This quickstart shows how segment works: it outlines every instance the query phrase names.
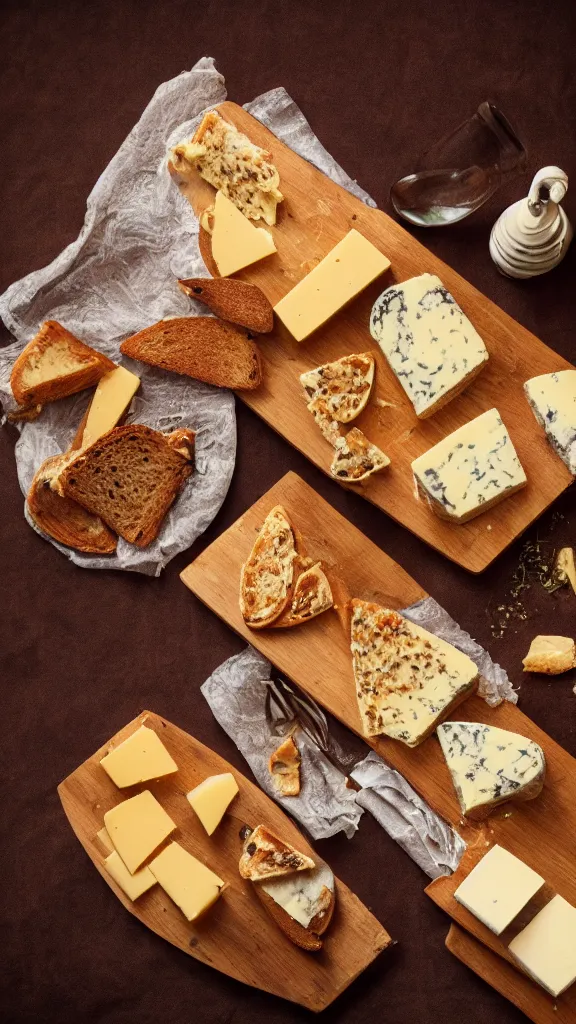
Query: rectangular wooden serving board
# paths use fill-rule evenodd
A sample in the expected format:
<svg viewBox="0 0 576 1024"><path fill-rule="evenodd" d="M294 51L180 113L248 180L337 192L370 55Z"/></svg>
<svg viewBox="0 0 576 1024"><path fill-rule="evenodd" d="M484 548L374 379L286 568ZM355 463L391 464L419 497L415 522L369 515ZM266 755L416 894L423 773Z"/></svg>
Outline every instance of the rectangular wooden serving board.
<svg viewBox="0 0 576 1024"><path fill-rule="evenodd" d="M194 958L242 982L300 1004L316 1012L324 1009L392 942L387 932L348 887L336 879L336 907L320 953L308 953L297 947L279 930L251 889L252 883L239 877L238 865L242 844L238 833L244 823L253 826L262 823L319 863L317 855L292 821L267 795L213 751L159 715L146 711L132 721L58 786L62 806L77 837L102 876L126 909L147 927ZM190 924L158 884L132 903L103 867L105 854L97 837L106 810L143 789L150 789L178 826L172 837L229 883L220 900L197 922ZM119 791L99 764L102 757L135 731L143 723L157 733L178 765L177 774ZM186 793L208 776L232 771L240 791L213 836L208 837L186 798Z"/></svg>
<svg viewBox="0 0 576 1024"><path fill-rule="evenodd" d="M225 102L217 110L255 142L271 152L286 200L278 205L278 223L271 229L278 252L236 275L259 286L275 304L354 227L391 259L391 270L305 342L298 344L278 321L272 334L258 338L264 364L264 382L258 390L238 392L240 398L326 474L334 453L306 410L298 374L346 354L370 350L376 358L377 368L373 399L355 423L392 459L389 469L352 488L449 558L472 572L481 572L550 505L573 480L569 470L552 451L523 394L523 383L531 377L571 366L423 246L387 214L364 204L278 140L269 130L236 104ZM482 335L491 356L488 364L465 392L428 420L418 421L410 402L369 333L369 315L374 300L386 286L426 272L438 275ZM529 486L465 525L443 521L414 496L411 462L455 429L491 407L498 407L528 476ZM198 176L181 188L198 215L213 202L215 190ZM203 252L211 274L217 273L204 238ZM379 398L392 404L381 407Z"/></svg>

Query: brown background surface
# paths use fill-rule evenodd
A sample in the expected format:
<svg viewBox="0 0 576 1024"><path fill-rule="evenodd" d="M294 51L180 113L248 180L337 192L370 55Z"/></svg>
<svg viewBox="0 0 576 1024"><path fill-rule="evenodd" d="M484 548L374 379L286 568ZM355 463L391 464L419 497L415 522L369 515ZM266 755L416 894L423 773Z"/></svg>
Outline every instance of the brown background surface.
<svg viewBox="0 0 576 1024"><path fill-rule="evenodd" d="M167 716L245 770L243 759L212 718L197 688L213 669L243 644L183 588L177 571L286 471L293 468L410 572L505 666L520 691L520 707L570 751L576 754L576 678L522 680L519 661L535 632L576 633L576 600L564 591L552 597L535 587L526 601L528 616L498 641L491 636L491 607L501 602L518 561L520 542L479 579L459 570L356 496L342 492L238 403L239 446L235 476L222 511L196 547L173 561L161 579L79 570L30 530L24 520L13 458L14 430L0 431L2 514L0 521L0 672L3 684L2 727L2 971L0 1011L6 1021L116 1024L266 1022L285 1024L308 1019L308 1013L221 977L157 939L120 908L76 841L59 806L55 785L145 706ZM286 86L329 151L388 210L388 187L427 146L489 98L499 104L528 144L530 173L459 227L418 233L422 241L562 355L576 361L574 282L576 247L555 273L527 284L502 279L487 256L489 227L506 202L518 198L539 166L556 162L572 175L576 166L575 5L511 0L461 4L448 0L284 2L61 2L4 2L0 108L3 141L0 288L54 258L80 231L87 195L159 84L211 53L226 78L229 97L241 103L276 85ZM331 1020L348 1024L381 1018L393 1024L497 1021L512 1024L525 1018L443 950L449 920L422 894L427 878L366 814L352 843L339 836L321 844L321 854L370 907L399 942L328 1011ZM560 544L576 541L574 488L533 531ZM576 188L565 205L576 222Z"/></svg>

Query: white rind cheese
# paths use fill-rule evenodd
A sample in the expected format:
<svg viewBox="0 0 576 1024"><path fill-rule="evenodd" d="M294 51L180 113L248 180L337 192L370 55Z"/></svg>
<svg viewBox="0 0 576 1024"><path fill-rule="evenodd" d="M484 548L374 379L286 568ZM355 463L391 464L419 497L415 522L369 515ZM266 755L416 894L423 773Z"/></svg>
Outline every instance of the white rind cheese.
<svg viewBox="0 0 576 1024"><path fill-rule="evenodd" d="M311 921L325 908L324 889L334 892L334 877L331 869L324 864L310 871L300 872L291 876L278 878L260 883L262 890L268 894L285 912L303 927L307 929Z"/></svg>
<svg viewBox="0 0 576 1024"><path fill-rule="evenodd" d="M412 462L412 468L419 494L426 499L435 513L442 518L465 522L480 514L526 485L527 479L509 434L497 409L491 409L462 426Z"/></svg>
<svg viewBox="0 0 576 1024"><path fill-rule="evenodd" d="M479 862L472 870L454 893L455 899L465 907L498 936L502 933L544 884L544 879L521 860L502 847L495 845Z"/></svg>
<svg viewBox="0 0 576 1024"><path fill-rule="evenodd" d="M536 418L545 430L550 443L572 474L576 475L576 370L565 370L543 375L528 380L524 386L526 395Z"/></svg>
<svg viewBox="0 0 576 1024"><path fill-rule="evenodd" d="M511 942L508 948L527 973L553 996L558 996L576 982L576 909L560 895L556 895Z"/></svg>
<svg viewBox="0 0 576 1024"><path fill-rule="evenodd" d="M437 733L464 816L481 819L489 813L491 808L511 799L523 800L532 799L539 795L543 785L546 765L543 750L538 744L521 735L481 723L452 721L439 725Z"/></svg>
<svg viewBox="0 0 576 1024"><path fill-rule="evenodd" d="M431 415L458 394L480 371L490 356L481 337L437 276L425 274L387 288L375 302L371 313L370 328L373 338L378 342L392 369L411 401L418 416L424 418Z"/></svg>

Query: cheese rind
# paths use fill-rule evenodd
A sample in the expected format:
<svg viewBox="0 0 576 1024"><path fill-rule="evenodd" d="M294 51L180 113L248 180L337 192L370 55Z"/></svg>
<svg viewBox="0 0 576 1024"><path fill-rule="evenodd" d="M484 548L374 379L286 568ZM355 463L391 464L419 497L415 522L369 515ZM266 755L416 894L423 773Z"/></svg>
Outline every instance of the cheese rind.
<svg viewBox="0 0 576 1024"><path fill-rule="evenodd" d="M560 895L556 895L511 942L508 948L527 973L553 996L558 996L576 982L576 909Z"/></svg>
<svg viewBox="0 0 576 1024"><path fill-rule="evenodd" d="M277 251L271 234L267 229L255 227L222 192L217 192L214 206L212 236L212 255L217 266L220 276L227 277Z"/></svg>
<svg viewBox="0 0 576 1024"><path fill-rule="evenodd" d="M113 851L104 861L106 870L129 898L134 901L156 884L156 879L146 866L131 874L117 852Z"/></svg>
<svg viewBox="0 0 576 1024"><path fill-rule="evenodd" d="M104 815L104 824L115 847L130 873L134 873L175 829L176 825L148 789L141 793L118 804Z"/></svg>
<svg viewBox="0 0 576 1024"><path fill-rule="evenodd" d="M177 771L178 767L155 731L143 725L139 729L101 759L100 764L118 788L125 788L140 783L159 778Z"/></svg>
<svg viewBox="0 0 576 1024"><path fill-rule="evenodd" d="M495 845L476 865L454 893L455 899L465 907L498 936L502 933L544 884L545 879L518 858L502 847Z"/></svg>
<svg viewBox="0 0 576 1024"><path fill-rule="evenodd" d="M153 876L189 921L194 921L213 905L219 897L225 884L223 880L176 842L172 842L148 865Z"/></svg>
<svg viewBox="0 0 576 1024"><path fill-rule="evenodd" d="M303 872L299 872L294 875L272 879L259 883L263 891L267 893L285 912L303 927L307 928L315 917L325 909L324 889L334 893L334 877L332 871L325 865L320 865L316 868Z"/></svg>
<svg viewBox="0 0 576 1024"><path fill-rule="evenodd" d="M576 370L569 369L538 376L527 381L524 386L527 398L537 420L545 430L550 443L572 474L576 475Z"/></svg>
<svg viewBox="0 0 576 1024"><path fill-rule="evenodd" d="M303 341L390 267L390 261L358 231L352 229L299 283L280 300L274 308L278 317L297 341Z"/></svg>
<svg viewBox="0 0 576 1024"><path fill-rule="evenodd" d="M239 791L238 785L232 773L225 773L209 777L187 794L188 801L200 820L208 835L212 835L222 819L229 805Z"/></svg>
<svg viewBox="0 0 576 1024"><path fill-rule="evenodd" d="M475 517L525 486L527 479L511 439L497 409L491 409L465 424L412 462L412 469L419 494L428 501L432 509L439 517L463 523Z"/></svg>
<svg viewBox="0 0 576 1024"><path fill-rule="evenodd" d="M126 411L133 397L140 385L140 378L122 366L118 366L103 376L97 386L90 404L81 442L82 447L86 447L94 443L107 432L115 427Z"/></svg>
<svg viewBox="0 0 576 1024"><path fill-rule="evenodd" d="M411 401L418 416L424 418L432 414L458 394L481 370L489 358L484 342L439 278L434 275L425 274L392 286L383 292L373 306L370 321L370 331L382 350L392 369Z"/></svg>
<svg viewBox="0 0 576 1024"><path fill-rule="evenodd" d="M510 799L523 800L533 799L539 795L543 785L546 767L544 752L538 744L521 735L482 723L449 721L438 726L437 733L463 813L470 818L482 819L489 813L490 809Z"/></svg>

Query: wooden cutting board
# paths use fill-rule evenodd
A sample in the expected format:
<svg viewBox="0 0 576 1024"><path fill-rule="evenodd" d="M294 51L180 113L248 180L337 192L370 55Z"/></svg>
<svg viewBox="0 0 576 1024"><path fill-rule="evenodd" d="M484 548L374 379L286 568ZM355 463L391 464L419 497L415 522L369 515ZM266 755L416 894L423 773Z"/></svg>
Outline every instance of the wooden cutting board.
<svg viewBox="0 0 576 1024"><path fill-rule="evenodd" d="M336 879L337 906L320 953L308 953L293 945L272 921L247 881L241 878L237 869L242 845L238 835L242 825L266 823L273 831L318 861L318 857L294 824L270 798L223 759L187 733L152 712L143 712L61 783L57 790L70 824L93 863L125 908L153 931L189 955L242 982L318 1011L329 1005L392 941L386 931L353 893L343 883ZM230 884L219 900L199 922L190 924L158 884L133 903L107 873L103 863L105 855L96 834L103 824L103 814L117 803L143 789L150 789L179 827L173 837ZM116 787L98 763L112 745L117 745L144 723L159 735L180 768L176 774L122 791ZM209 775L232 771L239 786L239 793L213 836L209 838L186 800L186 793Z"/></svg>
<svg viewBox="0 0 576 1024"><path fill-rule="evenodd" d="M571 473L551 450L524 397L522 385L529 377L571 366L489 300L383 212L366 206L278 140L271 132L236 104L226 102L218 108L224 117L273 154L286 200L278 206L278 223L272 230L278 253L236 275L259 286L275 304L354 226L391 259L391 270L307 341L298 345L279 322L271 335L259 337L266 375L259 390L238 392L240 398L327 474L334 451L320 434L305 407L298 377L304 371L348 353L371 350L378 361L374 397L355 424L393 460L389 469L352 488L449 558L475 573L483 570L550 505L572 481ZM386 286L426 272L438 274L477 328L490 351L490 363L467 390L431 419L418 422L410 402L369 334L368 323L372 303ZM414 497L410 462L459 426L496 405L510 433L528 477L528 487L466 525L442 521ZM198 176L182 190L198 214L214 200L214 189ZM204 237L204 250L211 274L217 274ZM374 398L393 404L381 408Z"/></svg>

